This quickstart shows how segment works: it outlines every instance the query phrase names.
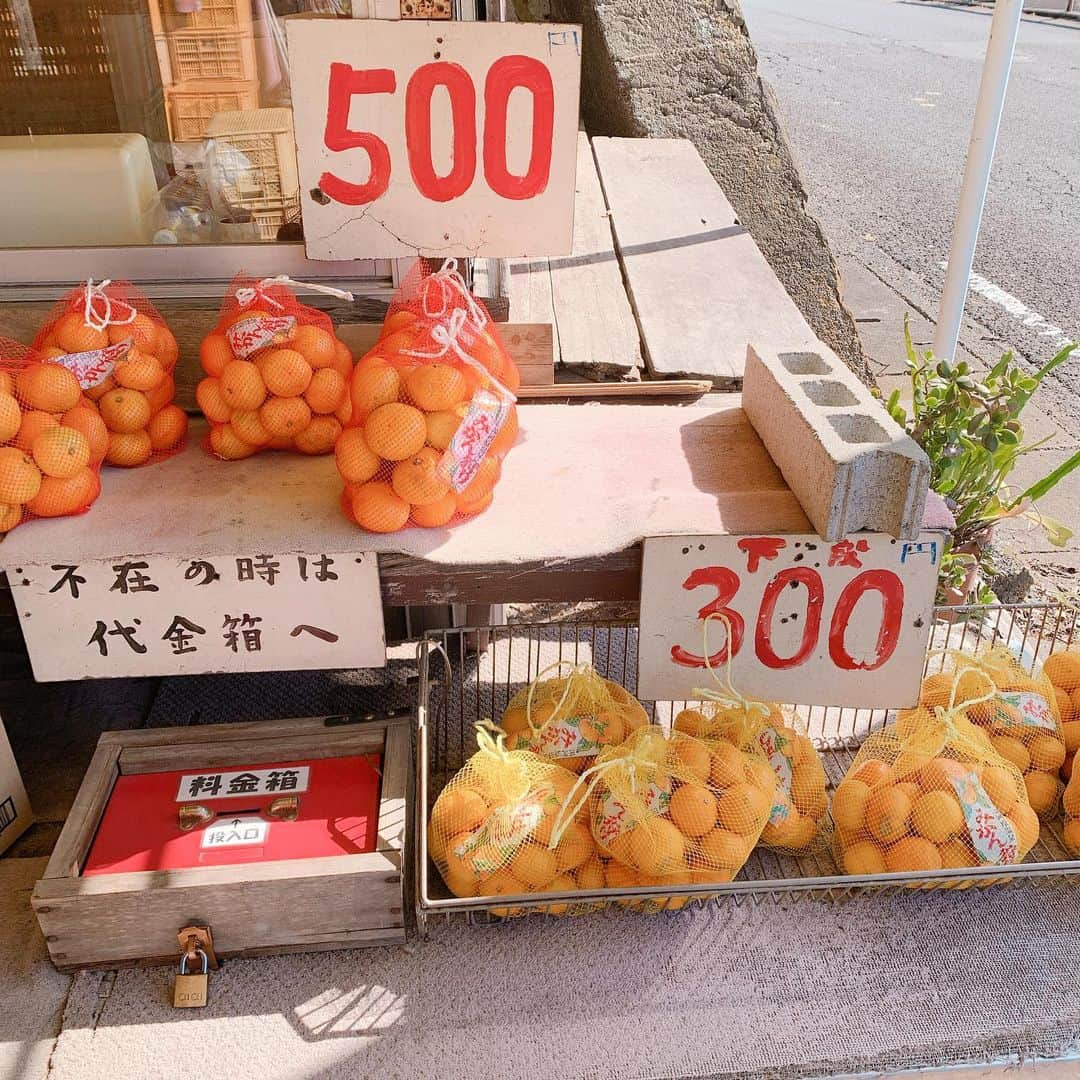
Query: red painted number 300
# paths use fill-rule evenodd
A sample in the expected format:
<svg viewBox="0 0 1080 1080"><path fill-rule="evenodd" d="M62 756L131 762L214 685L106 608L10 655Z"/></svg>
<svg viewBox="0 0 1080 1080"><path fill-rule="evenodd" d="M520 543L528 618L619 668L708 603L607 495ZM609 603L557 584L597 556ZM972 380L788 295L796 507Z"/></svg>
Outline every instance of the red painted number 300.
<svg viewBox="0 0 1080 1080"><path fill-rule="evenodd" d="M494 62L487 74L483 93L484 117L481 154L485 181L494 194L510 200L527 200L545 191L550 175L554 118L554 88L549 70L541 61L522 55L507 55ZM469 71L456 63L434 62L418 67L405 88L405 141L412 183L424 198L445 203L466 193L475 179L478 154L476 89ZM353 183L326 171L320 179L320 189L333 201L352 206L370 203L387 192L393 167L387 143L372 132L350 130L348 122L353 96L397 92L396 74L391 68L359 70L338 61L330 66L324 143L330 151L361 149L367 153L370 169L366 183ZM512 172L507 161L508 105L511 93L519 88L529 92L532 102L532 135L528 165L523 173ZM438 87L446 91L451 108L453 137L450 170L443 175L437 174L433 160L431 110L433 95Z"/></svg>
<svg viewBox="0 0 1080 1080"><path fill-rule="evenodd" d="M828 629L828 651L832 663L840 670L877 670L891 658L899 641L904 601L903 581L892 571L870 569L857 574L842 589L833 610ZM825 593L821 575L811 567L791 567L779 571L763 589L753 639L755 656L764 666L774 669L794 668L805 662L818 648L825 603ZM741 585L739 574L727 567L711 566L694 570L682 584L685 590L711 586L717 596L698 611L698 617L704 621L711 615L724 615L731 636L721 648L707 658L693 653L678 644L671 647L672 660L681 666L697 668L716 667L725 662L729 647L733 657L741 650L746 632L745 620L731 605ZM789 655L780 657L773 644L772 637L776 605L784 589L805 589L805 614L799 646ZM871 591L880 595L882 611L873 654L869 659L858 659L850 654L845 639L856 604Z"/></svg>

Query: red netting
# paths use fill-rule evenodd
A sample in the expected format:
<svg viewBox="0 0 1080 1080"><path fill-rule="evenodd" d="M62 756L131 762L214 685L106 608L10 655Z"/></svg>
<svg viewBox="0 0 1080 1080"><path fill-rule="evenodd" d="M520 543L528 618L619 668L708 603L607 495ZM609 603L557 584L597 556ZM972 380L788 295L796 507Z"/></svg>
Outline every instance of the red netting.
<svg viewBox="0 0 1080 1080"><path fill-rule="evenodd" d="M0 533L5 533L30 518L66 516L85 512L100 494L99 468L108 447L109 434L94 405L84 395L75 374L59 364L40 362L24 345L0 339Z"/></svg>
<svg viewBox="0 0 1080 1080"><path fill-rule="evenodd" d="M212 426L204 448L224 460L239 460L265 450L291 450L311 455L330 454L352 412L348 386L353 367L352 353L336 336L328 314L300 302L288 286L272 279L259 281L240 274L231 282L215 329L203 340L200 352L205 378L197 385L197 402Z"/></svg>
<svg viewBox="0 0 1080 1080"><path fill-rule="evenodd" d="M76 377L87 405L99 414L107 430L106 464L131 468L158 461L179 451L185 443L188 423L186 413L173 403L175 384L173 374L178 358L177 341L152 303L129 282L105 282L95 286L91 280L63 297L36 335L32 347L38 360L68 368Z"/></svg>
<svg viewBox="0 0 1080 1080"><path fill-rule="evenodd" d="M435 274L419 263L400 288L388 310L379 342L357 364L350 383L352 417L336 446L337 465L345 484L341 505L346 515L366 531L388 533L410 526L441 528L474 517L491 505L503 458L516 440L518 428L514 399L521 380L483 304L471 295L451 259Z"/></svg>

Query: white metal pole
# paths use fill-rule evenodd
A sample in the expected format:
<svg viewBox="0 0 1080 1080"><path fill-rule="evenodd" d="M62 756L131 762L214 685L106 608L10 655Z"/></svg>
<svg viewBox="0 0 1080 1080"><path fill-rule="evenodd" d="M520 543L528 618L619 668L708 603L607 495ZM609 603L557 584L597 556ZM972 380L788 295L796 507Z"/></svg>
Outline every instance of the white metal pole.
<svg viewBox="0 0 1080 1080"><path fill-rule="evenodd" d="M934 355L952 360L956 349L986 194L1024 0L997 0L994 10L960 196L957 218L954 226L943 294L933 342Z"/></svg>

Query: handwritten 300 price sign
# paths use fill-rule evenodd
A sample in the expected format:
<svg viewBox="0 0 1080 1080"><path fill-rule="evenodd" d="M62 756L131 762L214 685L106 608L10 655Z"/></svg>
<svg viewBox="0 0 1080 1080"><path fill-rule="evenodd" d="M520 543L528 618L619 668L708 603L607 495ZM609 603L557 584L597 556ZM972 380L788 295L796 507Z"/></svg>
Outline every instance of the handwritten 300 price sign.
<svg viewBox="0 0 1080 1080"><path fill-rule="evenodd" d="M879 534L857 534L832 544L815 535L661 537L645 540L642 581L639 694L649 700L685 700L699 687L717 688L709 669L723 679L730 652L734 685L747 696L796 704L897 707L914 704L918 696L930 627L942 537L929 531L911 542Z"/></svg>
<svg viewBox="0 0 1080 1080"><path fill-rule="evenodd" d="M319 260L428 254L509 256L565 254L571 251L580 65L580 28L571 25L298 20L288 25L301 199L308 255Z"/></svg>

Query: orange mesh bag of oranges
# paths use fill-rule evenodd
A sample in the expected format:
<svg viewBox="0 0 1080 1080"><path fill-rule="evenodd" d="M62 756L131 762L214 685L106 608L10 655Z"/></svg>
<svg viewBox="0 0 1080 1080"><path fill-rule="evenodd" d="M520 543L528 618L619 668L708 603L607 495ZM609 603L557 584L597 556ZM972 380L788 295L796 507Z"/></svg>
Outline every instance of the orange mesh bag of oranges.
<svg viewBox="0 0 1080 1080"><path fill-rule="evenodd" d="M919 703L931 708L946 704L955 681L958 705L966 703L966 714L971 721L989 733L994 748L1017 767L1023 775L1031 806L1043 821L1057 816L1063 786L1058 774L1067 756L1066 740L1060 719L1058 699L1051 682L1043 673L1029 674L1008 649L996 645L973 656L958 652L945 652L945 670L928 676L923 683ZM980 695L980 682L985 687L987 679L991 679L996 690L989 701L972 701ZM956 673L965 668L974 668L957 679Z"/></svg>
<svg viewBox="0 0 1080 1080"><path fill-rule="evenodd" d="M298 286L351 301L353 294L328 287L298 283L284 277L255 280L242 275L232 281L214 330L203 339L199 353L205 375L196 388L197 403L212 426L204 448L223 460L241 460L264 450L286 450L311 455L330 454L352 412L348 388L354 360L349 349L335 334L329 315L299 302L292 288Z"/></svg>
<svg viewBox="0 0 1080 1080"><path fill-rule="evenodd" d="M1047 659L1043 667L1043 674L1051 685L1056 702L1066 751L1066 757L1060 772L1062 779L1067 781L1071 779L1075 754L1080 745L1080 650L1069 650L1052 653Z"/></svg>
<svg viewBox="0 0 1080 1080"><path fill-rule="evenodd" d="M490 506L505 456L517 437L516 393L520 381L516 366L506 353L485 306L471 295L451 259L437 273L427 273L421 264L407 278L388 311L379 341L357 364L351 379L352 420L337 442L336 460L344 485L342 507L347 516L367 532L390 533L409 526L440 528L474 517Z"/></svg>
<svg viewBox="0 0 1080 1080"><path fill-rule="evenodd" d="M108 446L109 433L92 403L85 397L76 375L62 364L40 362L22 345L0 339L0 533L6 533L24 521L36 517L47 518L79 514L88 509L100 492L99 470Z"/></svg>
<svg viewBox="0 0 1080 1080"><path fill-rule="evenodd" d="M865 740L833 797L832 812L835 824L834 851L838 865L848 874L915 873L955 868L1006 865L1020 862L1039 838L1039 820L1029 801L1027 788L1018 767L995 749L989 734L968 719L970 707L992 701L997 689L974 667L957 670L945 704L899 711L895 721ZM977 696L968 686L981 678L985 692ZM971 696L958 703L961 693Z"/></svg>
<svg viewBox="0 0 1080 1080"><path fill-rule="evenodd" d="M504 712L500 726L506 737L506 745L513 749L530 749L547 757L573 772L579 773L592 764L604 746L620 744L633 731L649 723L649 717L637 699L617 683L601 677L591 665L560 662L540 673L535 681L515 694ZM560 674L548 677L554 670Z"/></svg>
<svg viewBox="0 0 1080 1080"><path fill-rule="evenodd" d="M559 765L526 750L507 750L504 736L477 725L478 750L452 778L434 803L428 825L429 852L449 890L458 897L488 897L555 891L562 892L595 886L591 876L597 862L596 846L581 812L565 822L557 841L552 834L556 819L577 778Z"/></svg>
<svg viewBox="0 0 1080 1080"><path fill-rule="evenodd" d="M108 434L104 463L124 467L142 466L174 454L185 445L188 425L187 414L173 402L175 387L173 374L178 358L177 341L151 302L130 283L105 281L95 285L92 280L67 294L38 332L32 345L36 359L65 367L76 377L83 396L83 405L99 413Z"/></svg>
<svg viewBox="0 0 1080 1080"><path fill-rule="evenodd" d="M604 747L594 764L581 774L555 825L556 840L567 822L575 820L582 807L587 807L592 834L601 858L610 860L606 867L607 887L653 887L732 881L755 846L767 822L775 795L776 777L767 761L759 756L748 756L729 743L718 742L711 746L678 730L668 734L654 724L636 728L621 745Z"/></svg>

